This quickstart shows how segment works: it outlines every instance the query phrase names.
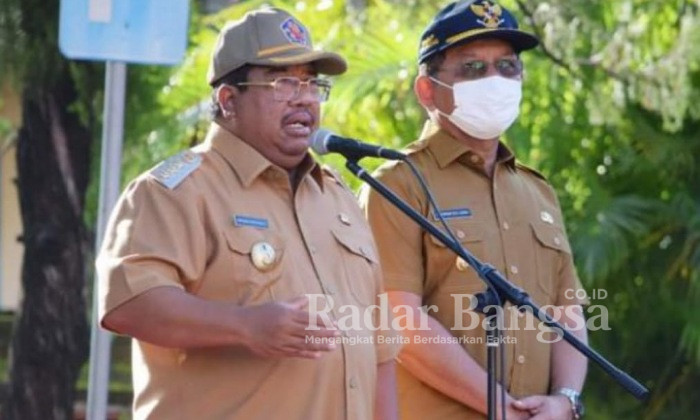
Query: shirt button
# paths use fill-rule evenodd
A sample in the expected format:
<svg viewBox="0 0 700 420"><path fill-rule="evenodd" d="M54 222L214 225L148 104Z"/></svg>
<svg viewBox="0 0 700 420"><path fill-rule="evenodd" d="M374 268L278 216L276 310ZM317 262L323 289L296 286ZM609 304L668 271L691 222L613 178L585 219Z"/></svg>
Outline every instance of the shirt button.
<svg viewBox="0 0 700 420"><path fill-rule="evenodd" d="M317 249L316 248L315 246L311 245L310 247L309 245L309 250L311 254L316 254Z"/></svg>
<svg viewBox="0 0 700 420"><path fill-rule="evenodd" d="M470 157L470 161L473 163L477 163L481 160L480 159L477 155L473 154Z"/></svg>
<svg viewBox="0 0 700 420"><path fill-rule="evenodd" d="M456 233L457 238L462 239L464 239L466 235L465 234L462 230L458 230Z"/></svg>
<svg viewBox="0 0 700 420"><path fill-rule="evenodd" d="M512 274L517 274L518 272L519 271L517 266L513 265L511 265L510 270Z"/></svg>
<svg viewBox="0 0 700 420"><path fill-rule="evenodd" d="M324 288L327 294L332 295L336 294L336 290L334 286L329 284L325 284Z"/></svg>
<svg viewBox="0 0 700 420"><path fill-rule="evenodd" d="M559 237L555 237L554 239L554 243L557 245L560 245L561 243L561 239L560 241Z"/></svg>
<svg viewBox="0 0 700 420"><path fill-rule="evenodd" d="M362 255L366 257L368 257L369 252L368 251L366 247L362 246L360 246L359 250Z"/></svg>
<svg viewBox="0 0 700 420"><path fill-rule="evenodd" d="M356 378L350 378L349 383L349 387L352 389L356 389L357 387L357 383L355 379Z"/></svg>
<svg viewBox="0 0 700 420"><path fill-rule="evenodd" d="M506 223L505 220L502 224L502 226L504 230L508 230L509 229L509 225L507 221Z"/></svg>
<svg viewBox="0 0 700 420"><path fill-rule="evenodd" d="M526 363L525 362L526 359L524 355L519 355L517 358L517 362L520 364Z"/></svg>
<svg viewBox="0 0 700 420"><path fill-rule="evenodd" d="M344 213L340 213L339 216L338 216L341 222L346 225L351 225L349 217Z"/></svg>

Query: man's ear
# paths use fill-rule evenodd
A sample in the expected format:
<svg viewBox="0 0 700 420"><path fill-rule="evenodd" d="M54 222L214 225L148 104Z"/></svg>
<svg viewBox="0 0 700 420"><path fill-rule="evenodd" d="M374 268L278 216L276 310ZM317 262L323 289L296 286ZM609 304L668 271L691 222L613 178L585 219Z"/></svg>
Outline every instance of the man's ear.
<svg viewBox="0 0 700 420"><path fill-rule="evenodd" d="M416 77L414 84L414 92L420 104L425 108L431 112L435 107L434 100L434 86L432 82L428 76L424 75L420 75Z"/></svg>
<svg viewBox="0 0 700 420"><path fill-rule="evenodd" d="M229 118L235 116L235 101L239 93L240 93L236 87L224 84L222 84L217 88L216 95L217 102L221 110L221 112L224 118Z"/></svg>

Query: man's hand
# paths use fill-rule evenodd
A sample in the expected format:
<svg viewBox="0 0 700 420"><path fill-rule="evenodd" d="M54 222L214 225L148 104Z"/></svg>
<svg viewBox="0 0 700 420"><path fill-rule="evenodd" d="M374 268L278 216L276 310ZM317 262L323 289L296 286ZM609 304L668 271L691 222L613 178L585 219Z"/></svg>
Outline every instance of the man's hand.
<svg viewBox="0 0 700 420"><path fill-rule="evenodd" d="M518 409L515 405L516 400L509 395L506 396L505 413L507 420L525 420L531 418L531 414L528 410ZM503 405L501 405L500 394L500 389L498 395L496 419L503 419Z"/></svg>
<svg viewBox="0 0 700 420"><path fill-rule="evenodd" d="M529 412L532 415L531 420L570 420L574 417L570 401L565 396L559 395L533 395L513 402L513 406L518 409Z"/></svg>
<svg viewBox="0 0 700 420"><path fill-rule="evenodd" d="M523 420L532 419L531 414L529 411L516 408L512 403L506 409L506 418L509 420ZM497 418L503 418L500 414L501 409L499 403L499 408Z"/></svg>
<svg viewBox="0 0 700 420"><path fill-rule="evenodd" d="M331 351L335 349L334 339L340 336L340 331L333 325L326 325L321 318L316 320L317 329L311 330L306 329L309 325L309 313L304 309L308 303L307 297L303 296L288 301L272 302L256 306L240 308L241 318L244 322L244 344L255 354L262 357L297 357L313 359L319 358L323 352ZM314 342L317 337L324 340L318 343Z"/></svg>

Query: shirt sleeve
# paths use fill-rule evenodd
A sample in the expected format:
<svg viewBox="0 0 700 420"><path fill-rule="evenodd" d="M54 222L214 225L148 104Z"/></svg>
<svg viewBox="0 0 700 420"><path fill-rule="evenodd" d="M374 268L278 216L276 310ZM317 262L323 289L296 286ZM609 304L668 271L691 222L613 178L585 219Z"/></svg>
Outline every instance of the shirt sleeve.
<svg viewBox="0 0 700 420"><path fill-rule="evenodd" d="M558 274L558 286L554 303L558 306L583 305L589 305L590 302L581 283L577 273L572 254L569 252L564 252L559 261ZM566 241L567 249L570 250L569 239L564 231L564 241Z"/></svg>
<svg viewBox="0 0 700 420"><path fill-rule="evenodd" d="M155 288L166 286L184 289L187 284L201 277L204 270L206 242L201 215L198 211L197 199L184 184L172 190L166 188L147 175L131 183L120 198L111 216L106 229L103 243L96 262L98 281L98 314L101 321L107 313L135 297Z"/></svg>
<svg viewBox="0 0 700 420"><path fill-rule="evenodd" d="M374 325L378 327L375 333L375 355L378 364L390 361L397 357L401 347L399 332L392 328L392 312L383 288L382 276L380 268L375 268L375 276L378 280L377 283L375 303L380 309L374 312ZM382 321L386 324L382 326Z"/></svg>
<svg viewBox="0 0 700 420"><path fill-rule="evenodd" d="M363 185L360 194L360 204L364 211L374 235L383 272L384 288L390 291L404 291L422 295L424 287L424 270L422 252L422 234L420 226L413 221L367 185ZM409 205L418 211L422 208L421 203L410 183L410 177L406 172L405 163L381 168L376 172L375 177Z"/></svg>

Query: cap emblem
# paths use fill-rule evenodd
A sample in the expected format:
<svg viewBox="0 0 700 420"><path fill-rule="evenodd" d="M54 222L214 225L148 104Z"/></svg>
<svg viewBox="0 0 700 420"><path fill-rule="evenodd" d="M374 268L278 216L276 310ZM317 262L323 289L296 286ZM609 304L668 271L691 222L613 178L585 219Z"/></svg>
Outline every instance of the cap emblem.
<svg viewBox="0 0 700 420"><path fill-rule="evenodd" d="M477 19L477 22L487 28L497 28L505 20L501 18L502 10L501 6L497 4L494 4L488 1L484 1L480 4L474 4L470 5L471 10L482 19Z"/></svg>
<svg viewBox="0 0 700 420"><path fill-rule="evenodd" d="M280 27L282 31L285 36L290 42L305 46L309 45L307 33L304 27L299 24L296 20L290 17L283 22Z"/></svg>

